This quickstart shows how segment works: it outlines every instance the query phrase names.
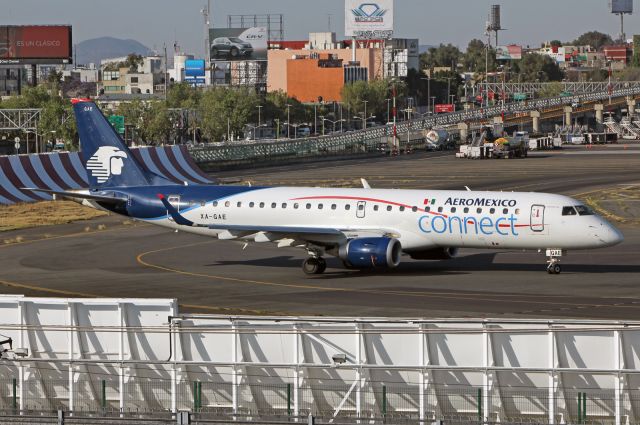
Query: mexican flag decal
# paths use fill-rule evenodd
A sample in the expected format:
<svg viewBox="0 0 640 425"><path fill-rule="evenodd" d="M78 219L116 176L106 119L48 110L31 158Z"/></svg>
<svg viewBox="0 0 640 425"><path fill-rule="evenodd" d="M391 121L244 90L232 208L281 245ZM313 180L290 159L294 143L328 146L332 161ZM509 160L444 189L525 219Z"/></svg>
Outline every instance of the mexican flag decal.
<svg viewBox="0 0 640 425"><path fill-rule="evenodd" d="M425 198L424 203L424 205L434 205L436 201L436 199L434 198Z"/></svg>

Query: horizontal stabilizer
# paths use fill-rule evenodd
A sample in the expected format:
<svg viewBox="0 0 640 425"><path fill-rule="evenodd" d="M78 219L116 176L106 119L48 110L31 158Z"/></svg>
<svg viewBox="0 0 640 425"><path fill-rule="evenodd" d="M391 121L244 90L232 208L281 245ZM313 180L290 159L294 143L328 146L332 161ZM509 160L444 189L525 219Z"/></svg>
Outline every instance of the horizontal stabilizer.
<svg viewBox="0 0 640 425"><path fill-rule="evenodd" d="M123 198L119 198L114 196L98 195L84 193L80 192L58 191L46 189L32 188L22 188L23 190L27 190L36 192L40 192L63 197L68 198L84 199L115 204L125 203L127 200Z"/></svg>

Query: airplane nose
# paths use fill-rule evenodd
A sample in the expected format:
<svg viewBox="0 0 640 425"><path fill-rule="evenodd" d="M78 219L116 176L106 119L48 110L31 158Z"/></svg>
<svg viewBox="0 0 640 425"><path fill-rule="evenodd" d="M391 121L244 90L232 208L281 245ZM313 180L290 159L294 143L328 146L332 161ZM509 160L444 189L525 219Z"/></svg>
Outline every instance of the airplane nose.
<svg viewBox="0 0 640 425"><path fill-rule="evenodd" d="M616 245L623 242L624 238L623 234L614 226L607 222L603 221L598 229L594 232L594 236L601 241L604 246L611 246Z"/></svg>

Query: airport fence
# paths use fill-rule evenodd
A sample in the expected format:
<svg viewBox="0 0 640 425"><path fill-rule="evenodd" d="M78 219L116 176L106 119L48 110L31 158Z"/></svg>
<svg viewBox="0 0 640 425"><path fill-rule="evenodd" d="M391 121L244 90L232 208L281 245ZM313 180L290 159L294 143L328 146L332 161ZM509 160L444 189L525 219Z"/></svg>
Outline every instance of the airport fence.
<svg viewBox="0 0 640 425"><path fill-rule="evenodd" d="M449 422L551 423L574 424L613 424L615 420L615 390L598 391L577 389L555 392L542 388L493 387L487 392L483 386L465 386L455 387L432 385L411 390L381 383L370 383L363 387L327 385L301 386L295 396L291 382L278 385L243 384L219 383L203 381L181 381L176 386L176 411L189 411L204 417L243 417L252 419L270 417L306 417L356 419L362 418L388 420L432 421L443 420ZM18 379L1 379L0 384L0 411L15 415L41 414L62 411L81 414L110 416L117 415L132 416L165 414L172 413L172 384L170 380L154 379L140 380L125 387L124 395L118 392L117 380L96 379L77 381L70 398L68 380L34 380L25 382L23 408L19 411ZM640 389L625 390L621 396L632 412L640 412ZM566 413L560 415L549 415L549 406L556 406ZM320 405L339 407L324 410L318 408L318 396L324 399ZM638 423L640 417L623 418L626 424ZM237 408L233 408L234 397L238 399ZM521 412L516 417L506 412ZM122 398L124 408L119 408Z"/></svg>

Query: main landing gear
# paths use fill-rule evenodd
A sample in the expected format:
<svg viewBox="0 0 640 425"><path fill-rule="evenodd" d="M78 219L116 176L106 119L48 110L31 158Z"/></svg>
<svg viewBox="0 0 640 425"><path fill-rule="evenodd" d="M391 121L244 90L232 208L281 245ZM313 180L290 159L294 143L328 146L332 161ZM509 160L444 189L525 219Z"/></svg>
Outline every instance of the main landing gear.
<svg viewBox="0 0 640 425"><path fill-rule="evenodd" d="M547 270L548 274L561 274L561 267L559 263L560 261L559 257L563 256L562 255L562 250L554 249L547 249L546 254L548 258L547 263L548 263Z"/></svg>
<svg viewBox="0 0 640 425"><path fill-rule="evenodd" d="M326 260L321 257L313 257L313 256L304 260L302 267L304 273L308 275L321 274L326 270L327 266Z"/></svg>

